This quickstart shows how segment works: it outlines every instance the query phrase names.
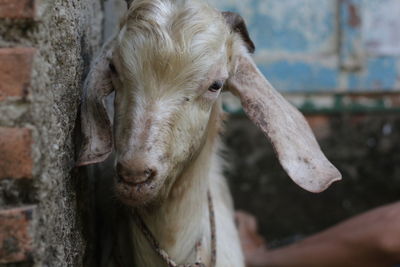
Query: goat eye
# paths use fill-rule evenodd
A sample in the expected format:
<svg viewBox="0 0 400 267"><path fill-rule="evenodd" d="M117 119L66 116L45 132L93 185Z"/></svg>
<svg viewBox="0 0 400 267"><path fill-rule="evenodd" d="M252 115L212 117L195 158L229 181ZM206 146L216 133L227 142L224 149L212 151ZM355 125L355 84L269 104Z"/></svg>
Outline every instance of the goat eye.
<svg viewBox="0 0 400 267"><path fill-rule="evenodd" d="M109 66L109 68L113 74L117 74L117 71L114 64L112 63L110 63Z"/></svg>
<svg viewBox="0 0 400 267"><path fill-rule="evenodd" d="M212 85L210 86L208 90L212 92L216 92L222 88L223 86L223 82L221 81L214 81Z"/></svg>

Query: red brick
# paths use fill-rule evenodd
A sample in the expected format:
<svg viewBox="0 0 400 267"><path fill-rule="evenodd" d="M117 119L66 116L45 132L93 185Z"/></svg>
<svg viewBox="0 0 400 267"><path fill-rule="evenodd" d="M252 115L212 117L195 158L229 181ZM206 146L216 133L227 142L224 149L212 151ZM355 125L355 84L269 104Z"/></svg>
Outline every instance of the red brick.
<svg viewBox="0 0 400 267"><path fill-rule="evenodd" d="M0 18L22 19L31 19L35 18L36 8L36 0L0 0Z"/></svg>
<svg viewBox="0 0 400 267"><path fill-rule="evenodd" d="M32 69L32 65L35 52L35 48L0 48L0 101L8 97L15 97L19 98L23 97L27 95L30 84Z"/></svg>
<svg viewBox="0 0 400 267"><path fill-rule="evenodd" d="M31 257L32 245L32 238L30 234L30 229L35 208L34 206L26 206L24 207L16 208L12 209L0 210L0 264L5 263L10 263L24 261Z"/></svg>
<svg viewBox="0 0 400 267"><path fill-rule="evenodd" d="M31 130L24 128L10 128L0 127L0 178L31 178L32 174L33 162L31 154L31 149L32 141Z"/></svg>

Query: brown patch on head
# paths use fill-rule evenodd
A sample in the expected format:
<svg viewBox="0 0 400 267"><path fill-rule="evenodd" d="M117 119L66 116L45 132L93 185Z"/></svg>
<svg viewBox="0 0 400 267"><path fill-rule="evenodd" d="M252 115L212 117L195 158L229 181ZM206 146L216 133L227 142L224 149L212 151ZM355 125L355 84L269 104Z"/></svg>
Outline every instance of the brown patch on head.
<svg viewBox="0 0 400 267"><path fill-rule="evenodd" d="M231 28L234 32L239 33L245 43L247 48L250 53L254 53L255 51L255 46L249 35L244 19L238 14L233 12L221 12L224 17L227 23Z"/></svg>

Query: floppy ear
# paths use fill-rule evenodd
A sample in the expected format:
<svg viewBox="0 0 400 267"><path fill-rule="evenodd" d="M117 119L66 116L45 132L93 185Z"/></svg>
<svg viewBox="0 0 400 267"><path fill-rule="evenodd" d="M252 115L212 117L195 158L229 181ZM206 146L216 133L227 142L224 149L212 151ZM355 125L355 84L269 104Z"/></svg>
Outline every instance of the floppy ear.
<svg viewBox="0 0 400 267"><path fill-rule="evenodd" d="M104 45L100 53L94 61L84 84L84 88L81 105L81 124L83 139L76 164L76 166L82 166L103 161L108 157L112 150L112 135L111 124L105 107L104 98L112 92L113 90L110 74L109 64L112 52L114 41L111 41Z"/></svg>
<svg viewBox="0 0 400 267"><path fill-rule="evenodd" d="M341 174L327 159L322 152L308 124L302 114L279 94L266 79L259 70L250 56L248 51L244 49L242 40L236 39L236 43L233 48L233 58L231 75L226 84L226 88L240 98L244 110L247 115L263 132L270 140L282 166L295 183L307 190L313 192L320 192L328 188L330 184L341 179ZM243 41L247 44L247 40Z"/></svg>

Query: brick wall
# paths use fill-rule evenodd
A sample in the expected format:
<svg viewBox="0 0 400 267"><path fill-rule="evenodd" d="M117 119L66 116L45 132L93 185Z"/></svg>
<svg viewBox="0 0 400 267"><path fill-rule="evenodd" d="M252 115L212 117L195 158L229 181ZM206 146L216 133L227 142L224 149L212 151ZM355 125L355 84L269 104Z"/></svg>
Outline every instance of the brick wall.
<svg viewBox="0 0 400 267"><path fill-rule="evenodd" d="M12 205L4 206L0 211L0 264L25 261L30 259L32 254L32 236L31 231L32 217L35 207L27 203L24 205ZM32 66L35 50L33 47L26 47L15 44L15 46L0 48L0 101L26 101L29 91L32 73ZM21 126L16 125L0 127L0 179L31 179L33 174L32 143L33 142L31 129ZM8 1L0 0L0 18L27 19L32 20L35 16L35 9L34 5L27 5L26 1ZM13 124L12 120L9 124Z"/></svg>
<svg viewBox="0 0 400 267"><path fill-rule="evenodd" d="M100 0L71 1L55 0L0 0L0 266L89 266L92 247L90 233L85 226L93 218L90 210L91 198L87 193L91 186L85 176L74 169L74 143L77 113L83 79L93 54L98 48L102 38L102 13Z"/></svg>

